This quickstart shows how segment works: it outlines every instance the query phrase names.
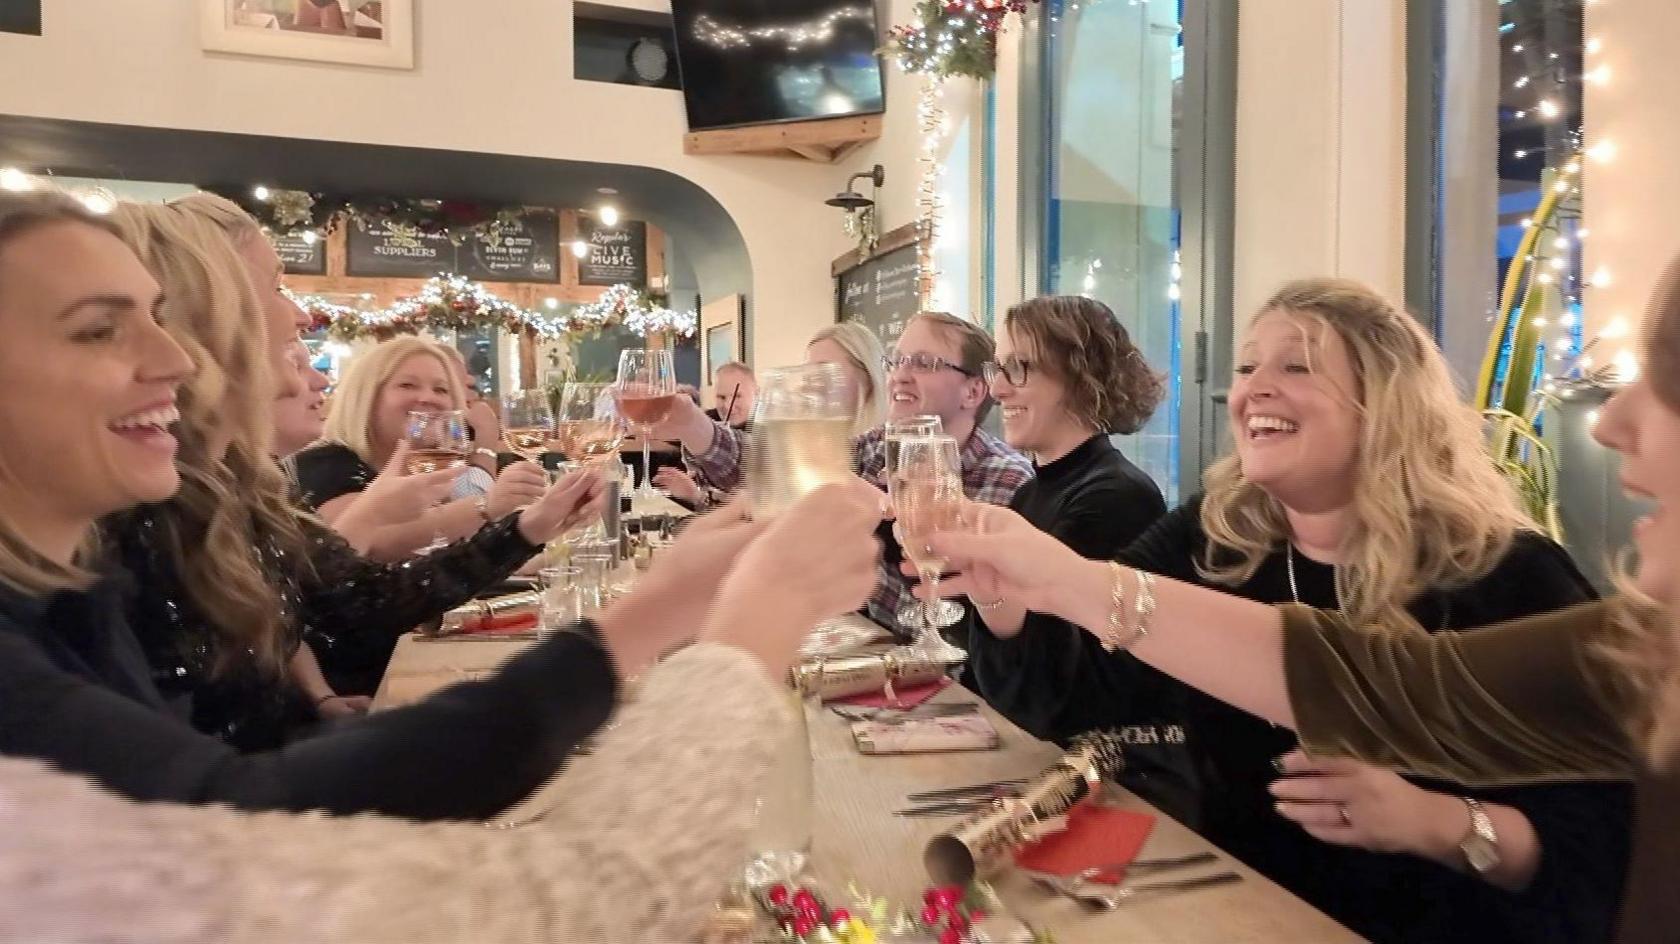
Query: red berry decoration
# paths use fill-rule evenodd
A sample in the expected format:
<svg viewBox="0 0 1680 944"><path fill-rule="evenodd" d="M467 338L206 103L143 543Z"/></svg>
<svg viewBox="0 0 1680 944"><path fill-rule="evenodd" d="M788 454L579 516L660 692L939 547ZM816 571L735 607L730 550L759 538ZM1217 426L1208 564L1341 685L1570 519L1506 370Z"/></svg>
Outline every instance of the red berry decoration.
<svg viewBox="0 0 1680 944"><path fill-rule="evenodd" d="M924 904L929 905L933 905L937 903L940 892L938 888L930 887L924 893Z"/></svg>
<svg viewBox="0 0 1680 944"><path fill-rule="evenodd" d="M815 898L810 891L804 889L800 889L792 896L792 901L795 908L802 910L809 907L814 907L816 903Z"/></svg>
<svg viewBox="0 0 1680 944"><path fill-rule="evenodd" d="M962 938L962 932L954 927L947 927L938 937L939 944L961 944Z"/></svg>
<svg viewBox="0 0 1680 944"><path fill-rule="evenodd" d="M837 927L850 920L851 916L846 909L835 909L831 915L831 924Z"/></svg>
<svg viewBox="0 0 1680 944"><path fill-rule="evenodd" d="M788 890L784 885L776 884L769 889L768 898L771 903L778 905L786 905L789 900L789 894Z"/></svg>
<svg viewBox="0 0 1680 944"><path fill-rule="evenodd" d="M920 916L923 924L929 926L933 926L939 923L941 916L941 912L937 905L933 904L928 904L923 909Z"/></svg>
<svg viewBox="0 0 1680 944"><path fill-rule="evenodd" d="M808 936L815 928L816 923L815 920L804 915L800 915L793 920L793 930L795 934L801 937Z"/></svg>

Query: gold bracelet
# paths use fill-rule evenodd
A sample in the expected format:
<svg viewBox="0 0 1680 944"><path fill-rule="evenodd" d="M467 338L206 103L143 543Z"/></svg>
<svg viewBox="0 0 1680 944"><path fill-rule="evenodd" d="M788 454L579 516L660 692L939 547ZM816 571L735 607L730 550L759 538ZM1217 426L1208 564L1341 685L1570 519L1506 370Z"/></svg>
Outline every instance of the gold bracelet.
<svg viewBox="0 0 1680 944"><path fill-rule="evenodd" d="M1133 568L1133 573L1137 581L1136 598L1136 605L1137 620L1134 636L1125 644L1128 649L1149 634L1149 620L1156 608L1156 600L1154 594L1155 577L1152 573Z"/></svg>
<svg viewBox="0 0 1680 944"><path fill-rule="evenodd" d="M1105 651L1111 653L1124 648L1124 620L1125 604L1124 585L1122 577L1124 570L1119 564L1110 562L1109 566L1112 578L1111 591L1111 605L1105 629L1096 634L1100 643Z"/></svg>
<svg viewBox="0 0 1680 944"><path fill-rule="evenodd" d="M972 597L969 598L976 608L983 611L991 611L1001 607L1006 601L1006 597L1000 596L997 600L990 602L983 602Z"/></svg>

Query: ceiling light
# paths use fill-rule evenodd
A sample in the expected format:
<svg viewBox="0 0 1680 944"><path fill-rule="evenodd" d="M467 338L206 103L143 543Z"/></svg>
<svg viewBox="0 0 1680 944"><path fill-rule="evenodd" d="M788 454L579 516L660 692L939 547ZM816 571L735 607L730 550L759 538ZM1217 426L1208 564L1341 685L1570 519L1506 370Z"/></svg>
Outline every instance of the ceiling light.
<svg viewBox="0 0 1680 944"><path fill-rule="evenodd" d="M574 256L579 259L586 259L590 254L590 247L588 243L582 240L575 240L570 245L571 251Z"/></svg>
<svg viewBox="0 0 1680 944"><path fill-rule="evenodd" d="M257 185L252 189L252 194L255 199L262 202L266 202L271 198L272 194L269 188L263 185Z"/></svg>
<svg viewBox="0 0 1680 944"><path fill-rule="evenodd" d="M609 227L613 227L617 226L620 220L620 215L618 209L610 204L604 204L597 210L597 216L602 225Z"/></svg>

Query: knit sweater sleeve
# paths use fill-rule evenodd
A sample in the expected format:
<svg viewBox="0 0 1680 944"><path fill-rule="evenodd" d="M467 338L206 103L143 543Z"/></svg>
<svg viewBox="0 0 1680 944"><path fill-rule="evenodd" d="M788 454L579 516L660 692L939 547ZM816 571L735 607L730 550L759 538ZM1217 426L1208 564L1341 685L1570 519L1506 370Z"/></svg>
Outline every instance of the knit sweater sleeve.
<svg viewBox="0 0 1680 944"><path fill-rule="evenodd" d="M390 941L433 942L469 940L631 942L692 940L746 852L754 797L788 719L781 694L756 660L733 648L700 644L658 666L595 756L580 759L555 783L547 813L522 828L499 830L466 823L417 824L370 816L331 818L315 814L242 814L224 809L131 804L26 762L0 762L0 933L4 939L144 940L167 944Z"/></svg>

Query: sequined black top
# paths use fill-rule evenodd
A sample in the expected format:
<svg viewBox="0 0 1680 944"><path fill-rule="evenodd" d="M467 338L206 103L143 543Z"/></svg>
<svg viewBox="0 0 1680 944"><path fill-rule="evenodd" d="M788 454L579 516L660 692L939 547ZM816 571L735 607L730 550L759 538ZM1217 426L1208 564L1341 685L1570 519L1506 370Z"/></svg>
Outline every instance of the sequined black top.
<svg viewBox="0 0 1680 944"><path fill-rule="evenodd" d="M368 716L268 752L245 754L168 716L126 615L121 579L108 578L88 590L30 596L0 582L0 754L40 759L60 770L89 777L107 789L131 799L180 803L225 803L241 809L324 810L335 813L374 812L411 819L479 819L502 812L551 778L577 743L600 728L612 711L618 688L615 670L596 629L586 622L522 651L487 679L453 685L413 705Z"/></svg>
<svg viewBox="0 0 1680 944"><path fill-rule="evenodd" d="M285 650L292 653L301 639L309 641L329 682L339 694L371 694L377 685L399 635L463 602L510 574L539 550L518 534L516 514L481 529L477 534L431 554L393 563L378 563L359 556L340 536L314 519L302 519L310 560L293 562L270 538L261 541L255 550L279 595L290 633ZM108 529L123 565L133 576L138 589L127 601L128 619L151 667L152 681L172 712L200 731L211 734L244 751L271 749L281 744L299 717L292 685L282 676L263 675L252 663L237 664L220 676L212 675L214 628L187 598L178 575L166 565L154 507L147 506L112 521Z"/></svg>

